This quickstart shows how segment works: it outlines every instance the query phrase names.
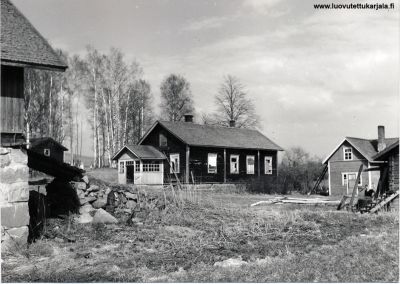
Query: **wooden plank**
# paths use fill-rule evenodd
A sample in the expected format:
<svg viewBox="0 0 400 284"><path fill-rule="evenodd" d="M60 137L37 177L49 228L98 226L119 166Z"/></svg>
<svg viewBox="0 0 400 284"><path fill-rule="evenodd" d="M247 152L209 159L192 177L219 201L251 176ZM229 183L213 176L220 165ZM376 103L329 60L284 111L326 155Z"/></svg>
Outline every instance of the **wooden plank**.
<svg viewBox="0 0 400 284"><path fill-rule="evenodd" d="M189 173L190 175L189 168L190 151L190 148L187 144L186 146L186 151L185 168L185 183L188 184L189 184Z"/></svg>
<svg viewBox="0 0 400 284"><path fill-rule="evenodd" d="M385 199L379 203L368 212L370 213L374 213L381 209L387 204L399 195L399 191L396 192Z"/></svg>
<svg viewBox="0 0 400 284"><path fill-rule="evenodd" d="M361 175L363 169L363 165L361 164L359 169L355 183L349 205L351 210L354 212L353 205L356 193L358 189L358 185Z"/></svg>
<svg viewBox="0 0 400 284"><path fill-rule="evenodd" d="M224 155L223 153L224 159L224 164L223 162L224 170L223 172L224 176L224 183L226 183L227 176L226 169L226 150L224 147Z"/></svg>

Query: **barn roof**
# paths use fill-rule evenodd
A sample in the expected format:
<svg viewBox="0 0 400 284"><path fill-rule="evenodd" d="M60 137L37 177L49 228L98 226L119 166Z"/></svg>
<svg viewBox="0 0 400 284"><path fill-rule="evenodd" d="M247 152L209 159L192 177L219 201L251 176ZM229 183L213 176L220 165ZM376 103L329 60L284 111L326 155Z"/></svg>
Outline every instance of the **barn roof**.
<svg viewBox="0 0 400 284"><path fill-rule="evenodd" d="M155 147L146 145L125 145L122 149L117 152L112 158L112 160L117 160L125 151L129 151L130 152L140 159L146 160L147 159L155 159L159 160L162 159L166 159L165 155L161 152L156 149Z"/></svg>
<svg viewBox="0 0 400 284"><path fill-rule="evenodd" d="M186 122L157 121L144 136L139 143L139 145L158 123L160 125L175 136L184 143L192 146L213 147L233 148L244 149L254 149L275 150L282 151L283 149L257 130L247 129L243 128L203 125Z"/></svg>
<svg viewBox="0 0 400 284"><path fill-rule="evenodd" d="M52 138L50 137L43 137L39 138L31 138L30 141L30 148L32 149L46 143L51 143L55 145L57 147L64 151L68 151L69 150L65 147L63 145Z"/></svg>
<svg viewBox="0 0 400 284"><path fill-rule="evenodd" d="M1 64L8 65L16 65L38 67L53 69L57 69L63 72L67 67L67 66L49 44L22 13L8 0L1 0L1 37L0 41L1 47Z"/></svg>
<svg viewBox="0 0 400 284"><path fill-rule="evenodd" d="M342 144L346 141L352 146L369 161L372 162L374 161L374 156L378 154L377 146L378 144L378 140L376 139L367 139L351 137L345 137L345 138L334 150L329 156L327 156L323 162L325 164L330 158L338 149ZM386 138L384 139L387 148L399 141L399 138Z"/></svg>

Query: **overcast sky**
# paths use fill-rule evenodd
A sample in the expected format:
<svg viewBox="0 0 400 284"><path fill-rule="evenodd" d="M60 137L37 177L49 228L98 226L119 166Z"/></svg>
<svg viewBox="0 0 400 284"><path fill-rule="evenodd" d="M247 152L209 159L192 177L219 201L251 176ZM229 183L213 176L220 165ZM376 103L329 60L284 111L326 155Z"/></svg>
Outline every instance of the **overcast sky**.
<svg viewBox="0 0 400 284"><path fill-rule="evenodd" d="M71 53L84 54L86 45L90 44L105 53L113 46L125 52L127 60L136 59L144 67L144 78L150 82L156 106L158 105L160 93L159 89L162 78L171 73L180 73L190 81L197 112L209 111L214 108L214 96L224 75L231 74L240 78L254 102L261 119L261 131L284 148L299 145L311 153L322 157L326 155L346 136L373 138L377 137L377 124L386 125L386 137L399 137L399 6L392 10L314 10L313 4L333 2L318 0L309 1L289 0L199 1L169 0L148 1L98 0L11 0L55 48L61 48ZM83 148L86 155L91 153L90 131L86 131L87 141Z"/></svg>

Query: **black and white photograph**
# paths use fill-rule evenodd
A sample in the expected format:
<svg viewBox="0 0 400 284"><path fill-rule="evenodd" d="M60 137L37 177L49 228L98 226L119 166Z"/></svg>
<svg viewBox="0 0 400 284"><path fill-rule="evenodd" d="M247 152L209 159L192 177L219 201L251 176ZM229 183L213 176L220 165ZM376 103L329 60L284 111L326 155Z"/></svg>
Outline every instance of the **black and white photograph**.
<svg viewBox="0 0 400 284"><path fill-rule="evenodd" d="M0 58L1 68L0 135L1 282L8 283L137 283L316 283L399 283L399 222L400 2L392 0L27 0L0 0Z"/></svg>

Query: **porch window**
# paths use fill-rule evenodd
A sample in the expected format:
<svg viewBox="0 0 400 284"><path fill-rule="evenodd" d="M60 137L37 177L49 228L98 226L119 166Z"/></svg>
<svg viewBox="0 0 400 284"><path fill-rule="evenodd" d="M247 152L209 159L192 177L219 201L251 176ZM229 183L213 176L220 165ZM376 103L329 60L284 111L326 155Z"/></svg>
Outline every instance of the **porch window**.
<svg viewBox="0 0 400 284"><path fill-rule="evenodd" d="M167 147L167 139L163 134L159 134L159 146L162 147Z"/></svg>
<svg viewBox="0 0 400 284"><path fill-rule="evenodd" d="M119 173L123 174L124 172L125 164L124 166L124 161L121 161L119 164Z"/></svg>
<svg viewBox="0 0 400 284"><path fill-rule="evenodd" d="M239 172L239 155L231 155L230 158L230 173L233 174L238 174Z"/></svg>
<svg viewBox="0 0 400 284"><path fill-rule="evenodd" d="M179 154L170 154L170 173L179 173L180 171L180 158Z"/></svg>
<svg viewBox="0 0 400 284"><path fill-rule="evenodd" d="M209 153L208 156L208 173L217 173L217 154L211 153Z"/></svg>
<svg viewBox="0 0 400 284"><path fill-rule="evenodd" d="M140 161L135 161L135 172L140 172Z"/></svg>
<svg viewBox="0 0 400 284"><path fill-rule="evenodd" d="M270 156L266 156L265 159L265 174L270 175L272 174L272 157Z"/></svg>
<svg viewBox="0 0 400 284"><path fill-rule="evenodd" d="M255 157L256 156L246 156L246 170L247 174L254 174Z"/></svg>
<svg viewBox="0 0 400 284"><path fill-rule="evenodd" d="M158 162L154 162L154 161L152 162L147 162L143 163L143 172L159 172L160 170L160 164Z"/></svg>
<svg viewBox="0 0 400 284"><path fill-rule="evenodd" d="M350 160L354 159L352 157L352 148L348 147L344 147L343 152L344 150L344 160Z"/></svg>
<svg viewBox="0 0 400 284"><path fill-rule="evenodd" d="M50 157L50 149L46 149L48 148L44 149L44 154L45 156Z"/></svg>

